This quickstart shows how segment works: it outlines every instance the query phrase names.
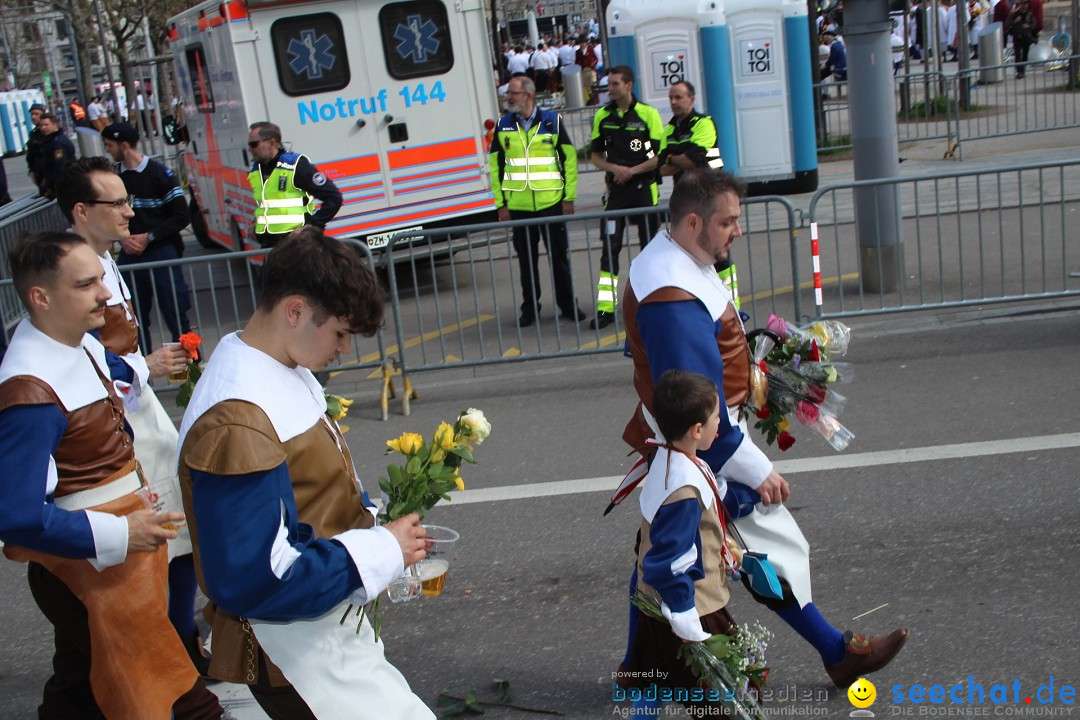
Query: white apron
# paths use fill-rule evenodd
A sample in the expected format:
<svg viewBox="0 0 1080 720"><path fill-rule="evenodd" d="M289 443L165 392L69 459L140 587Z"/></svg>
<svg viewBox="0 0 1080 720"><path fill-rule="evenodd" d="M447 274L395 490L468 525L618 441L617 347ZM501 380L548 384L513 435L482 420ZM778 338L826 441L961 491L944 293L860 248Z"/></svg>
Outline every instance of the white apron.
<svg viewBox="0 0 1080 720"><path fill-rule="evenodd" d="M261 647L279 668L319 720L423 720L436 717L413 692L400 672L385 659L383 642L375 640L370 621L366 617L358 634L356 630L356 619L352 613L344 624L340 622L348 603L342 604L319 618L281 623L250 620L250 624Z"/></svg>
<svg viewBox="0 0 1080 720"><path fill-rule="evenodd" d="M139 396L136 411L129 406L125 410L126 417L133 430L135 455L142 469L144 477L152 492L166 501L165 507L182 512L183 506L178 476L177 430L151 387L146 385ZM170 561L176 557L193 553L188 526L185 524L178 529L178 537L168 542L168 557Z"/></svg>

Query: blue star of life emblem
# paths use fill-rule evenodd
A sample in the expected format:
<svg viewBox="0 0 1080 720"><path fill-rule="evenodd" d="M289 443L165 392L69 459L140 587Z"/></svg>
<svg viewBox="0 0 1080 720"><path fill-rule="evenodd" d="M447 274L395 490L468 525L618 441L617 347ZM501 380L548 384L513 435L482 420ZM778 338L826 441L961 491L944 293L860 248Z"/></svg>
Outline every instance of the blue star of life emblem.
<svg viewBox="0 0 1080 720"><path fill-rule="evenodd" d="M286 51L292 56L289 64L294 73L307 75L309 81L321 78L324 70L331 70L336 62L336 56L329 51L333 48L333 43L325 33L317 37L314 28L300 31L300 37L291 39Z"/></svg>
<svg viewBox="0 0 1080 720"><path fill-rule="evenodd" d="M414 63L422 63L427 62L429 54L434 54L440 46L440 41L434 37L439 29L431 19L424 20L420 15L412 15L407 17L406 24L399 23L395 31L394 38L399 41L396 50L402 59L412 57Z"/></svg>

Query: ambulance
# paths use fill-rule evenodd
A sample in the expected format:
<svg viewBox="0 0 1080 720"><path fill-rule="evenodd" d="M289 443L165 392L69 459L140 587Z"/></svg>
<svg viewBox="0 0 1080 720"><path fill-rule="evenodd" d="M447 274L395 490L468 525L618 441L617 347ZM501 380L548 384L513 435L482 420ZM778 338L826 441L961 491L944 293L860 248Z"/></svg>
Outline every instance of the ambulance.
<svg viewBox="0 0 1080 720"><path fill-rule="evenodd" d="M413 0L385 3L362 0L227 0L204 2L170 19L167 29L178 81L187 142L184 154L194 230L201 243L236 250L258 247L250 231L255 206L247 176L252 165L247 145L250 123L267 120L281 127L284 148L304 155L343 192L343 206L326 228L329 235L363 240L373 249L385 247L393 235L402 230L442 228L496 219L486 156L488 137L499 115L483 0Z"/></svg>

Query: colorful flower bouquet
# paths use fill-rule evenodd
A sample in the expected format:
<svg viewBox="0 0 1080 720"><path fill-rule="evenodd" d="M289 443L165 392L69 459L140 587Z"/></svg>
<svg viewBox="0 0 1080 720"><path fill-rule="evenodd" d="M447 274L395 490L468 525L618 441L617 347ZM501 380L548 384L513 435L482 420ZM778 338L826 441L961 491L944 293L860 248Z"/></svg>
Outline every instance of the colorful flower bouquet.
<svg viewBox="0 0 1080 720"><path fill-rule="evenodd" d="M742 625L735 636L722 634L712 635L709 639L699 642L683 642L677 654L687 665L703 687L721 691L721 700L731 708L733 716L747 720L764 720L765 716L757 699L766 683L769 671L766 665L765 654L772 633L756 622L753 627ZM668 623L661 610L661 600L656 594L637 592L630 601L646 615L662 622Z"/></svg>
<svg viewBox="0 0 1080 720"><path fill-rule="evenodd" d="M751 393L744 406L757 417L755 428L761 430L769 444L775 443L784 452L796 442L791 432L791 417L813 430L839 451L847 447L854 435L836 419L846 404L846 398L829 387L834 384L850 382L854 376L853 365L832 360L847 353L851 330L836 320L817 321L806 327L790 325L777 315L770 315L766 328L753 331L747 335L752 344Z"/></svg>

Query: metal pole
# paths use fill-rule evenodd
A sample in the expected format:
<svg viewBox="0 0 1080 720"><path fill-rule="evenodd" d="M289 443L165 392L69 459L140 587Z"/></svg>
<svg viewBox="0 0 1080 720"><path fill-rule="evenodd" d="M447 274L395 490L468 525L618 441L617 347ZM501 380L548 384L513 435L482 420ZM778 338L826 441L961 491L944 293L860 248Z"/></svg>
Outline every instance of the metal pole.
<svg viewBox="0 0 1080 720"><path fill-rule="evenodd" d="M1075 59L1080 53L1080 0L1072 0L1071 5L1071 33L1070 54L1075 58L1069 62L1069 85L1070 89L1075 89L1080 88L1080 59Z"/></svg>
<svg viewBox="0 0 1080 720"><path fill-rule="evenodd" d="M65 14L64 21L66 26L73 58L77 84L81 101L84 105L88 103L92 93L88 95L88 90L85 85L82 71L82 67L77 46L75 40L74 29L70 19Z"/></svg>
<svg viewBox="0 0 1080 720"><path fill-rule="evenodd" d="M961 110L968 110L970 106L970 87L971 83L968 71L970 67L970 52L967 27L968 15L967 0L954 0L956 4L957 40L958 73L959 93L959 105Z"/></svg>
<svg viewBox="0 0 1080 720"><path fill-rule="evenodd" d="M46 41L48 28L47 21L39 20L39 31L43 39L47 45L45 51L52 78L52 83L54 92L61 100L61 107L64 108L64 100L61 88L61 80L56 68L54 53L54 44ZM63 121L67 118L66 112L56 119L65 127L68 123ZM40 24L43 21L45 25L43 30Z"/></svg>
<svg viewBox="0 0 1080 720"><path fill-rule="evenodd" d="M0 16L0 38L2 38L3 46L7 66L6 81L12 90L15 86L14 65L6 33L6 28L2 16Z"/></svg>
<svg viewBox="0 0 1080 720"><path fill-rule="evenodd" d="M93 0L94 4L97 21L102 54L109 90L109 95L112 97L114 104L118 111L120 102L119 98L115 91L115 79L109 57L108 46L106 40L104 15L101 6L100 0Z"/></svg>
<svg viewBox="0 0 1080 720"><path fill-rule="evenodd" d="M888 0L854 0L845 5L845 39L847 43L849 104L855 180L863 180L898 177L899 172L896 102L891 75L891 21L888 10ZM860 248L861 279L866 292L893 292L897 287L900 275L901 242L899 197L893 185L855 188L856 231Z"/></svg>

